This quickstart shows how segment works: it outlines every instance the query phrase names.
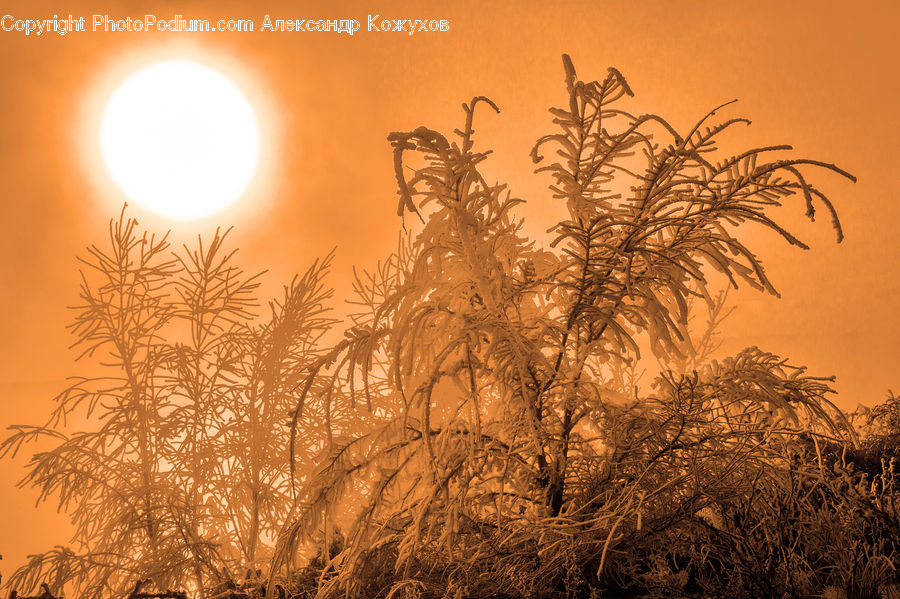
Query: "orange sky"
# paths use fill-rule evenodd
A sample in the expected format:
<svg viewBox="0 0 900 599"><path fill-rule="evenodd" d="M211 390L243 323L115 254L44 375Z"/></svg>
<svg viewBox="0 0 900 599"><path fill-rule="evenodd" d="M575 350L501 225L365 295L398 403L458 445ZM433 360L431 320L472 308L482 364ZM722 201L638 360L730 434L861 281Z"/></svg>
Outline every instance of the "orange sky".
<svg viewBox="0 0 900 599"><path fill-rule="evenodd" d="M808 365L815 374L836 374L841 407L880 401L890 387L900 392L900 317L898 311L900 248L893 233L900 211L890 177L900 171L896 24L899 13L890 2L764 1L589 1L547 2L458 0L454 2L281 2L250 9L237 2L44 2L16 0L4 2L0 13L30 19L97 14L222 19L319 18L360 20L364 29L352 37L330 33L85 33L33 36L0 31L0 153L2 282L0 289L0 425L43 420L64 377L78 373L64 328L77 292L76 253L102 236L122 202L97 165L96 124L103 95L128 70L160 58L185 57L212 64L237 81L262 113L264 142L262 169L241 205L204 222L172 225L175 239L189 239L223 225L238 225L232 236L247 270L270 269L267 280L275 286L336 245L338 251L332 284L346 289L353 264L366 266L391 249L398 226L388 132L424 125L446 131L461 124L460 103L479 93L491 97L503 111L498 117L482 112L476 125L479 143L496 150L487 174L510 182L514 194L534 202L527 213L536 231L553 223L540 221L547 180L532 173L528 150L550 123L546 108L563 100L561 53L570 53L581 77L601 77L610 65L620 69L636 93L631 112L657 111L682 130L723 100L740 99L729 114L751 117L754 125L731 136L738 145L790 143L803 155L838 164L860 178L856 186L826 173L815 179L836 203L847 237L839 246L827 222L806 223L799 203L783 213L813 250L804 252L761 236L760 253L783 300L748 291L733 295L740 308L724 329L728 352L753 343ZM0 461L0 572L9 573L27 554L68 540L52 507L33 511L34 491L14 489L23 459ZM413 34L364 32L368 14L397 19L448 19L450 32ZM140 222L163 229L171 225L135 208Z"/></svg>

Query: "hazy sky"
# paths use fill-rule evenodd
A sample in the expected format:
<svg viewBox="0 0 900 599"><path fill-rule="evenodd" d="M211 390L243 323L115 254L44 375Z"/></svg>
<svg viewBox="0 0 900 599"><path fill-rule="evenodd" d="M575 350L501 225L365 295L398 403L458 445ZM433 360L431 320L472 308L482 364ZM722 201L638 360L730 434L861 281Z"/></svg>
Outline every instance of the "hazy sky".
<svg viewBox="0 0 900 599"><path fill-rule="evenodd" d="M271 288L337 245L333 285L346 289L353 265L367 266L392 249L399 227L388 133L424 125L447 132L461 124L460 103L482 93L500 105L501 115L478 114L477 142L495 150L487 175L510 182L514 194L531 201L527 214L529 226L540 232L552 223L545 177L533 174L529 153L534 140L549 129L548 107L564 100L561 53L570 53L582 78L601 78L609 65L620 69L636 93L631 112L658 112L682 130L723 100L740 99L727 114L751 117L753 124L730 134L735 147L790 142L800 155L836 163L859 177L857 185L823 172L812 177L837 205L847 238L838 245L826 218L809 225L800 200L781 212L812 251L793 250L767 234L759 237L759 253L783 299L748 291L733 295L738 309L726 326L724 350L732 352L751 344L789 357L817 374L837 376L838 404L846 408L880 401L890 387L900 392L900 335L897 222L900 212L892 177L900 172L896 11L892 2L742 1L422 2L284 2L249 8L238 2L51 2L4 1L0 13L23 19L81 16L135 17L233 19L320 19L357 19L363 26L357 34L271 32L235 33L91 32L34 36L0 31L0 152L2 283L0 290L0 426L43 420L66 377L78 373L65 328L77 296L77 255L88 243L99 242L123 201L100 166L96 127L106 94L131 70L163 58L186 57L217 67L242 87L260 114L263 136L261 169L245 198L234 208L205 221L173 225L136 208L128 212L156 230L172 227L174 240L187 240L235 224L231 239L246 270L267 270ZM0 572L9 573L29 553L69 540L51 506L33 511L34 491L15 489L24 459L0 461ZM447 19L450 31L409 34L365 31L368 14L385 19Z"/></svg>

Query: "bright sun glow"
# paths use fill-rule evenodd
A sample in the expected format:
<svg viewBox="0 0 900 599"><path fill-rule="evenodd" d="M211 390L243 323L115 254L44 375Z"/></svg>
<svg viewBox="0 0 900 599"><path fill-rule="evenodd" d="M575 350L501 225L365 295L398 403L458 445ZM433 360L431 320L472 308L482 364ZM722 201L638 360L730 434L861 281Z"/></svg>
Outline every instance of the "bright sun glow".
<svg viewBox="0 0 900 599"><path fill-rule="evenodd" d="M211 216L235 202L245 191L256 169L259 157L260 139L256 116L246 97L232 81L215 70L188 60L169 60L150 65L129 76L110 96L101 120L100 147L105 164L113 179L131 200L153 212L175 220L184 221Z"/></svg>

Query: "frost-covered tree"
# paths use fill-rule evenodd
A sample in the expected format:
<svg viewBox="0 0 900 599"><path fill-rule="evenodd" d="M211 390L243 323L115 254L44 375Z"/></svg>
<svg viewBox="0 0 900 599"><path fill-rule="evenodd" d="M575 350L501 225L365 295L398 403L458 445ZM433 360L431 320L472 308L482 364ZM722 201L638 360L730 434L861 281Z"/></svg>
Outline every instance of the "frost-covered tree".
<svg viewBox="0 0 900 599"><path fill-rule="evenodd" d="M662 373L648 395L638 397L627 376L644 339L667 362L688 364L705 338L692 339L688 324L691 303L718 308L711 274L775 294L761 262L743 239L749 223L777 232L789 245L807 247L771 217L771 209L796 198L809 217L824 208L841 240L841 227L830 200L808 178L813 170L854 178L831 163L780 156L791 147L778 144L724 156L716 140L747 120L721 117L725 104L708 113L692 128L683 132L658 115L628 113L629 85L614 68L600 81L580 81L569 58L564 56L566 102L551 111L554 131L538 140L530 155L550 181L548 202L556 202L566 216L553 227L549 249L524 235L508 186L486 180L481 169L490 152L476 150L473 124L477 110L500 112L491 100L479 96L463 106L463 125L449 136L426 127L390 134L401 216L414 213L421 219L405 245L357 284L362 309L351 327L314 370L332 373L331 404L378 405L383 424L362 434L333 439L316 475L306 482L279 541L272 577L309 540L321 541L326 522L353 514L343 546L323 554L317 585L320 596L499 596L555 596L606 586L634 571L629 548L752 490L754 479L787 462L782 447L801 433L841 438L850 433L840 412L829 402L827 382L757 348L686 371ZM302 396L299 412L316 394Z"/></svg>
<svg viewBox="0 0 900 599"><path fill-rule="evenodd" d="M332 292L322 283L330 263L330 256L293 280L262 316L256 316L258 277L245 275L225 247L225 235L217 232L209 243L173 252L166 239L139 232L136 221L124 216L110 223L108 244L89 247L84 258L80 300L71 329L87 371L56 397L56 408L45 426L16 426L0 448L0 454L15 453L31 440L42 440L42 449L31 456L22 484L38 488L41 502L56 498L60 509L71 516L75 531L71 544L35 556L8 579L8 587L27 593L45 581L53 593L64 591L78 597L124 597L137 582L149 579L155 588L189 590L199 598L217 584L242 582L268 561L276 536L292 503L288 441L292 411L309 366L318 358L314 346L332 323L324 306ZM325 441L323 426L306 426L299 446L313 454Z"/></svg>

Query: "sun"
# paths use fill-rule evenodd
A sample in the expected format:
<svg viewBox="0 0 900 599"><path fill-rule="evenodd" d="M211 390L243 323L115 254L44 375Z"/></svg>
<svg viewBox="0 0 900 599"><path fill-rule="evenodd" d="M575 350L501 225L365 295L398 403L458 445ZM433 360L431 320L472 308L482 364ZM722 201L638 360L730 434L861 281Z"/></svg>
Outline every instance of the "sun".
<svg viewBox="0 0 900 599"><path fill-rule="evenodd" d="M233 81L214 69L190 60L177 59L157 62L138 70L125 79L109 97L100 124L99 142L103 161L112 178L129 199L149 210L172 220L187 221L211 216L231 205L243 195L253 177L259 161L260 139L258 122L251 104Z"/></svg>

